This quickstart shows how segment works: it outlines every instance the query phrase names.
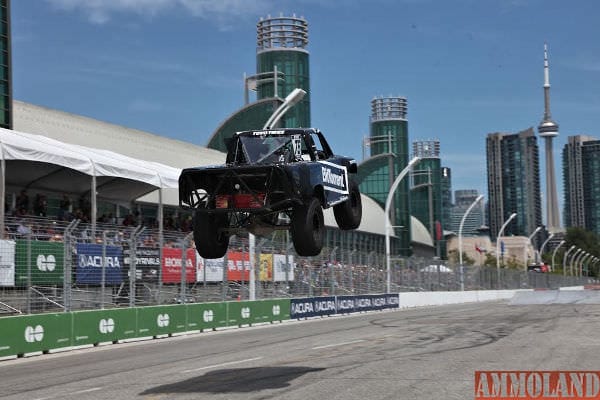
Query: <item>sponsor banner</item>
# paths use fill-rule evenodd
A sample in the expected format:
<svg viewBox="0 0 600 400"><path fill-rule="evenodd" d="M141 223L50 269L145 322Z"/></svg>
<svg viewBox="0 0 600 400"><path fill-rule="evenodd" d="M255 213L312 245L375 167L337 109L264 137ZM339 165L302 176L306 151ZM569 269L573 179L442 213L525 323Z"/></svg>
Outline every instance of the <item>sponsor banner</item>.
<svg viewBox="0 0 600 400"><path fill-rule="evenodd" d="M283 254L274 254L273 258L274 280L278 282L289 281L294 281L294 255L288 255L289 261L289 269L286 260L286 256Z"/></svg>
<svg viewBox="0 0 600 400"><path fill-rule="evenodd" d="M16 243L11 240L0 240L0 286L15 286L15 247Z"/></svg>
<svg viewBox="0 0 600 400"><path fill-rule="evenodd" d="M319 297L296 299L291 299L290 306L290 318L293 319L304 318L318 316L323 316L336 314L336 300L334 296L326 296L324 297Z"/></svg>
<svg viewBox="0 0 600 400"><path fill-rule="evenodd" d="M273 281L273 254L260 254L259 261L258 269L259 273L259 281Z"/></svg>
<svg viewBox="0 0 600 400"><path fill-rule="evenodd" d="M245 252L229 252L228 255L227 265L228 267L227 276L229 281L249 281L249 271L250 267L249 258L249 254Z"/></svg>
<svg viewBox="0 0 600 400"><path fill-rule="evenodd" d="M336 296L336 307L337 313L342 314L351 313L355 312L355 296Z"/></svg>
<svg viewBox="0 0 600 400"><path fill-rule="evenodd" d="M159 270L161 266L160 257L160 249L147 247L136 247L136 281L153 282L158 282ZM130 248L127 246L123 246L123 255L124 267L123 269L124 275L123 279L128 280L130 263L131 258L130 255Z"/></svg>
<svg viewBox="0 0 600 400"><path fill-rule="evenodd" d="M196 279L198 282L202 282L206 280L206 282L219 282L223 281L224 258L212 259L204 259L196 252L196 260L197 274Z"/></svg>
<svg viewBox="0 0 600 400"><path fill-rule="evenodd" d="M64 281L63 267L64 261L64 248L63 243L58 242L38 241L31 241L31 257L29 261L31 266L31 284L49 284L62 285ZM15 248L15 284L19 286L27 285L28 267L27 253L28 249L28 240L17 240Z"/></svg>
<svg viewBox="0 0 600 400"><path fill-rule="evenodd" d="M181 283L182 263L182 255L183 253L181 248L163 248L162 271L162 277L163 283ZM196 259L195 261L196 253L195 249L186 249L186 260L185 273L186 283L195 282L196 274Z"/></svg>
<svg viewBox="0 0 600 400"><path fill-rule="evenodd" d="M390 309L391 308L399 308L399 295L397 294L387 294L385 295L386 299L386 308Z"/></svg>
<svg viewBox="0 0 600 400"><path fill-rule="evenodd" d="M122 270L123 260L121 247L113 246L106 246L106 257L103 263L102 256L102 245L98 244L88 244L78 243L76 246L77 257L76 280L77 284L101 284L102 280L102 266L104 263L105 284L119 284L123 281L122 276Z"/></svg>
<svg viewBox="0 0 600 400"><path fill-rule="evenodd" d="M496 399L500 400L511 399L535 399L539 400L560 399L600 399L600 371L475 371L474 394L475 400L486 399Z"/></svg>

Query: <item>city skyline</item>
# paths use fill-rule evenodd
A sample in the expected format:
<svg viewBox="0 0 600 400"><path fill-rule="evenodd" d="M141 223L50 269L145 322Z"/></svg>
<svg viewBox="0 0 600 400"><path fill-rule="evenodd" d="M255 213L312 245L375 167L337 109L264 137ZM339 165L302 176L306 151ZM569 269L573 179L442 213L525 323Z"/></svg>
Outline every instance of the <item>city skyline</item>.
<svg viewBox="0 0 600 400"><path fill-rule="evenodd" d="M474 189L487 194L485 171L485 136L491 132L513 132L536 125L543 110L541 47L546 40L550 46L553 65L553 113L561 123L561 134L554 143L554 152L558 155L568 136L581 133L594 136L600 107L598 75L600 71L599 45L592 40L599 33L592 17L600 7L595 2L584 1L577 8L554 2L527 1L485 5L465 0L449 5L442 1L394 2L379 0L373 3L350 2L338 7L314 1L203 2L125 1L98 3L52 0L37 2L27 0L13 3L14 97L18 99L206 146L210 133L243 103L242 73L255 74L255 47L256 21L270 14L302 15L307 19L310 31L312 124L326 132L336 152L362 159L361 139L368 135L369 103L375 96L404 95L411 105L408 116L410 142L435 137L440 139L442 165L452 168L452 189ZM543 21L559 17L566 22L548 33ZM563 192L559 176L559 207L562 212Z"/></svg>

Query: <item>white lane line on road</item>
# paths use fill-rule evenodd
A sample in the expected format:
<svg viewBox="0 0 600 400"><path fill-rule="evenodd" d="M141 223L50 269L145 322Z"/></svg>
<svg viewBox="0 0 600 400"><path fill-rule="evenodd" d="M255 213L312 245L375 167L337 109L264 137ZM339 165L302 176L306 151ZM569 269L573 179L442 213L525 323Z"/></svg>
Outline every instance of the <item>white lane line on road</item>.
<svg viewBox="0 0 600 400"><path fill-rule="evenodd" d="M100 390L102 390L102 387L96 387L88 389L87 389L74 392L70 393L70 395L80 394L92 392Z"/></svg>
<svg viewBox="0 0 600 400"><path fill-rule="evenodd" d="M67 393L67 396L82 394L96 391L104 389L101 387L93 387L95 388L86 389L78 391ZM35 400L49 400L51 399L60 398L64 396L64 394L60 394L62 395L56 395L48 397L43 397L33 399Z"/></svg>
<svg viewBox="0 0 600 400"><path fill-rule="evenodd" d="M366 341L361 339L360 339L358 340L351 341L345 342L337 343L326 345L313 347L312 349L314 350L340 346L352 344Z"/></svg>
<svg viewBox="0 0 600 400"><path fill-rule="evenodd" d="M247 359L228 362L225 363L212 365L188 370L184 370L183 373L193 372L207 369L216 368L237 364L254 361L262 359L264 357L254 357L256 358L251 358Z"/></svg>

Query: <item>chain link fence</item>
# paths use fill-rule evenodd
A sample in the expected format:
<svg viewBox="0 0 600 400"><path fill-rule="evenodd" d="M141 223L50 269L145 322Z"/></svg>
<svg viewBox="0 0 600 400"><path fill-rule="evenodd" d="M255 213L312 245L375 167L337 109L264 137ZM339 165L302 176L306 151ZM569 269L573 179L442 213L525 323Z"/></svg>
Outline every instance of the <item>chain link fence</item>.
<svg viewBox="0 0 600 400"><path fill-rule="evenodd" d="M248 237L232 237L227 255L222 259L202 259L195 251L192 233L167 230L160 236L158 230L143 227L99 223L95 227L86 223L26 217L6 219L5 239L0 241L0 314L34 313L196 302L247 300L250 296L250 258ZM359 252L350 248L325 247L318 257L297 257L286 232L276 232L268 238L257 238L255 246L255 299L310 296L382 293L387 291L387 274L384 254ZM435 260L411 257L393 260L390 273L391 291L461 291L461 275L459 266L441 263ZM462 284L465 290L537 288L554 288L592 283L589 278L491 268L464 266Z"/></svg>

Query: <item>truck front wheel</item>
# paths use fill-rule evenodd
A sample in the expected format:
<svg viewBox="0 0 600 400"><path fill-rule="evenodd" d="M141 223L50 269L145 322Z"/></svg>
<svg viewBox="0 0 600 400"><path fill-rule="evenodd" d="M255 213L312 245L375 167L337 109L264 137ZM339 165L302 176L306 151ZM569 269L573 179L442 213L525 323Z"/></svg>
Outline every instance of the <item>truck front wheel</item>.
<svg viewBox="0 0 600 400"><path fill-rule="evenodd" d="M358 185L352 180L350 180L349 191L349 198L344 202L333 206L335 219L340 229L347 230L356 229L360 224L362 217L362 208L361 197Z"/></svg>
<svg viewBox="0 0 600 400"><path fill-rule="evenodd" d="M291 233L292 239L296 252L299 256L315 256L320 253L323 245L323 239L325 230L323 213L321 204L317 198L313 197L308 203L295 207L292 217L291 226Z"/></svg>
<svg viewBox="0 0 600 400"><path fill-rule="evenodd" d="M211 214L204 212L195 211L193 218L193 234L197 252L201 257L211 259L223 257L227 252L229 241L229 236L223 232L219 232L219 228L224 228L228 226L227 214Z"/></svg>

